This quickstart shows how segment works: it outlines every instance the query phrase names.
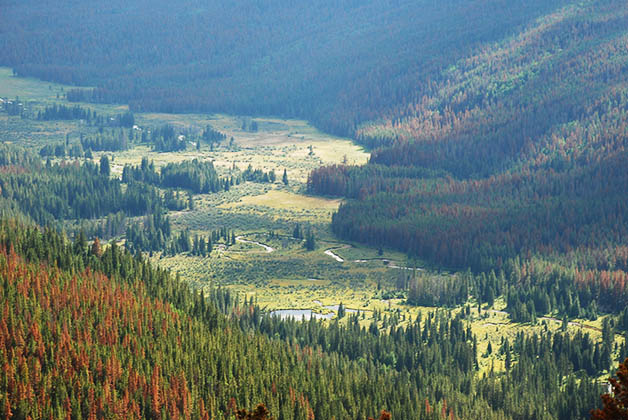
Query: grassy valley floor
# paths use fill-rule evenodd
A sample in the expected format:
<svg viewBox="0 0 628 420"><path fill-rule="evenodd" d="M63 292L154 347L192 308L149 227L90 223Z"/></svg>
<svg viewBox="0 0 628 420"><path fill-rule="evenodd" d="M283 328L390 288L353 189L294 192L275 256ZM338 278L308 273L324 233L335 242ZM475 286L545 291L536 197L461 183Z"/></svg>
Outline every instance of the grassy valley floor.
<svg viewBox="0 0 628 420"><path fill-rule="evenodd" d="M409 261L404 254L387 249L375 249L338 240L329 229L331 217L342 201L336 198L309 196L305 194L308 172L323 165L345 162L363 165L370 155L350 140L324 134L303 121L261 117L189 114L135 114L135 130L145 130L169 124L192 133L200 133L208 124L228 137L214 148L204 143L198 151L195 144L190 143L185 151L161 153L151 150L150 145L135 143L128 150L116 152L94 152L92 159L96 163L104 153L111 158L112 177L120 177L125 164L138 165L145 156L158 168L169 163L196 159L213 162L219 174L225 176L249 166L266 171L274 170L278 179L273 183L245 182L218 193L193 195L194 209L168 212L174 231L189 230L192 235L209 236L212 231L223 228L231 230L237 238L235 243L218 242L209 256L200 257L183 254L170 256L154 253L151 261L178 274L197 288L226 287L238 292L243 297L254 298L260 306L269 310L309 309L321 315L334 316L341 302L347 309L361 312L363 326L369 326L375 312L402 320L402 324L415 319L419 313L440 310L462 311L465 307L449 308L416 307L407 305L398 284L415 275L451 276L456 274L437 267L427 267L422 261ZM480 373L489 369L504 370L504 357L497 352L504 339L511 341L522 331L529 334L562 328L562 321L550 318L539 318L535 325L512 323L504 311L505 303L499 298L492 307L478 310L477 303L471 298L467 319L478 338ZM77 140L80 134L94 133L96 129L80 121L39 121L0 113L0 138L37 152L45 145ZM0 69L0 97L24 102L30 113L51 104L68 104L62 97L69 87L35 80L13 77L9 69ZM594 321L574 320L567 327L574 334L581 331L601 340L602 317ZM311 251L306 250L302 239L292 238L297 222L302 229L312 228L317 246ZM127 106L78 104L104 115L126 112ZM241 127L251 121L257 122L257 131L246 130ZM284 169L288 178L287 186L281 180ZM617 335L616 345L623 340ZM489 342L494 351L488 353Z"/></svg>

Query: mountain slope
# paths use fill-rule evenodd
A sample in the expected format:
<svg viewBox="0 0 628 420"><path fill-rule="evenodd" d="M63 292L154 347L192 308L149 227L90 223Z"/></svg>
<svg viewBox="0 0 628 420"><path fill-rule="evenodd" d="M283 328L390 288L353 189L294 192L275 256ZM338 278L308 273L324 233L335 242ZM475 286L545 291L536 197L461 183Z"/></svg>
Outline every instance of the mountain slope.
<svg viewBox="0 0 628 420"><path fill-rule="evenodd" d="M491 373L479 380L475 371L475 339L461 316L452 317L440 311L401 325L392 318L374 322L368 329L359 325L359 316L350 315L347 324L285 321L262 315L258 307L237 304L232 296L219 289L203 300L183 283L111 243L103 252L98 244L88 247L80 238L72 244L53 230L42 231L2 220L0 224L0 370L0 415L11 418L201 418L233 419L233 409L265 403L276 418L291 419L367 418L370 414L389 409L395 418L435 419L443 414L452 418L466 416L493 419L513 418L534 419L552 410L548 419L585 418L589 408L599 405L600 388L592 378L610 365L610 342L594 342L588 335L555 333L519 338L504 350L517 360L506 373Z"/></svg>
<svg viewBox="0 0 628 420"><path fill-rule="evenodd" d="M389 164L412 165L443 169L458 177L485 176L516 168L551 168L558 170L593 164L624 147L626 90L628 79L628 15L620 1L593 1L569 5L543 17L516 35L495 43L489 43L461 60L452 61L447 69L435 75L430 86L414 86L418 100L405 103L380 121L365 124L358 129L358 136L376 146L378 137L398 139L400 149L385 150L374 153L373 162Z"/></svg>
<svg viewBox="0 0 628 420"><path fill-rule="evenodd" d="M434 76L485 43L497 41L570 1L511 1L506 8L502 0L478 1L447 0L443 2L398 0L363 2L354 0L297 2L291 0L257 2L242 0L228 3L212 1L180 0L174 2L141 0L86 3L65 0L60 2L8 1L3 6L0 39L0 64L13 67L20 74L68 83L97 85L101 87L91 98L106 101L130 102L135 109L170 111L215 111L245 114L276 114L305 117L334 132L352 133L356 124L381 117L383 111L402 107L417 96L413 89L429 82Z"/></svg>
<svg viewBox="0 0 628 420"><path fill-rule="evenodd" d="M440 265L478 271L505 271L512 285L523 286L527 293L571 293L593 314L599 307L611 311L621 310L628 302L625 255L628 229L628 199L626 162L628 158L628 21L623 3L614 1L594 1L568 5L540 19L515 36L485 46L436 75L432 84L415 88L420 98L390 112L386 117L359 126L358 139L374 149L367 167L328 167L310 174L309 191L352 197L333 217L333 229L339 236L380 246L385 244ZM540 269L522 273L512 268L540 263L550 272L556 264L566 281L558 292ZM585 315L569 299L559 300L548 309L579 316Z"/></svg>

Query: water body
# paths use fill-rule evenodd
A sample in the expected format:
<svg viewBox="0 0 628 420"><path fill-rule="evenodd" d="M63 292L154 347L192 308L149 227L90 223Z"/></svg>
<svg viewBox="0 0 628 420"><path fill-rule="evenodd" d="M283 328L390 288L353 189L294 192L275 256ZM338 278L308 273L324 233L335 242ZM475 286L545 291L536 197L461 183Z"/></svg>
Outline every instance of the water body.
<svg viewBox="0 0 628 420"><path fill-rule="evenodd" d="M270 316L277 316L283 319L292 318L296 320L309 320L313 317L316 319L331 319L336 316L340 305L331 305L323 306L321 301L315 300L314 303L326 309L333 311L326 314L321 314L309 309L282 309L269 312ZM356 313L359 311L355 309L344 308L346 313Z"/></svg>
<svg viewBox="0 0 628 420"><path fill-rule="evenodd" d="M373 258L369 259L358 259L351 261L354 263L366 263L372 261L380 261L384 263L388 268L404 270L413 271L424 271L424 268L415 268L411 267L401 266L394 262L385 258ZM333 252L333 250L350 248L352 246L347 244L340 247L336 247L328 249L323 253L333 258L337 261L342 263L345 260L337 254Z"/></svg>
<svg viewBox="0 0 628 420"><path fill-rule="evenodd" d="M394 264L389 264L388 266L389 268L405 270L414 271L424 271L424 269L422 268L414 268L401 266Z"/></svg>
<svg viewBox="0 0 628 420"><path fill-rule="evenodd" d="M252 244L259 246L265 249L266 252L269 253L273 252L275 249L265 244L258 242L245 239L241 236L239 236L235 238L237 242Z"/></svg>
<svg viewBox="0 0 628 420"><path fill-rule="evenodd" d="M331 249L329 249L324 252L324 253L329 256L333 258L337 261L342 263L343 261L344 263L344 259L337 255L338 254L333 253Z"/></svg>

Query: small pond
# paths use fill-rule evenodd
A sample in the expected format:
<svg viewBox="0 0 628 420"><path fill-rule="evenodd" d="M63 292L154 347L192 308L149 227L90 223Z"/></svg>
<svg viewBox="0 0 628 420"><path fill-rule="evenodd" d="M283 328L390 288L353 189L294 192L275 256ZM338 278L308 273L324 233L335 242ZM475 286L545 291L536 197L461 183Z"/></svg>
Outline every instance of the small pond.
<svg viewBox="0 0 628 420"><path fill-rule="evenodd" d="M334 313L322 314L316 313L309 309L285 309L283 310L277 310L270 312L270 316L277 316L283 319L293 318L296 320L301 320L303 319L308 320L313 317L317 319L331 319L335 315Z"/></svg>

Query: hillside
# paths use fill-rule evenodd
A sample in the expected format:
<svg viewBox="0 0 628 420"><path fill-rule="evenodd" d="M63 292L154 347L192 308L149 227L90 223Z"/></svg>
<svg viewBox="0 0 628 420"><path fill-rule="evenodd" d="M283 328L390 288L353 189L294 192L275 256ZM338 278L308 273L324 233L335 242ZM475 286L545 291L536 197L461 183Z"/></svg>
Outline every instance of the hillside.
<svg viewBox="0 0 628 420"><path fill-rule="evenodd" d="M619 2L601 1L568 6L546 16L513 37L483 47L466 58L452 63L419 99L383 119L360 126L357 138L374 148L367 167L327 167L311 174L309 191L355 198L339 209L331 224L338 235L371 244L387 244L439 265L483 271L504 271L512 285L523 283L528 292L556 294L570 290L588 310L600 307L607 311L620 311L627 303L625 251L628 225L625 163L627 156L628 61L626 12ZM581 310L569 311L559 300L551 309L577 316ZM555 272L554 281L542 274L542 270ZM553 282L558 278L565 279L558 290ZM521 265L535 268L520 271Z"/></svg>
<svg viewBox="0 0 628 420"><path fill-rule="evenodd" d="M464 325L464 317L435 312L400 328L394 317L376 321L367 329L359 326L357 315L350 316L348 324L284 321L262 315L258 307L239 304L230 293L215 289L206 300L190 290L185 284L113 244L102 249L100 245L89 246L79 239L73 243L51 230L42 231L4 220L0 225L0 299L3 314L0 323L0 387L3 416L13 418L207 418L233 418L234 409L265 403L274 417L282 419L365 418L386 408L397 418L465 418L571 419L585 415L590 407L599 405L599 385L577 371L596 375L609 364L610 348L607 335L602 343L593 344L588 334L547 333L526 338L522 333L512 345L504 344L508 373L475 377L476 339Z"/></svg>
<svg viewBox="0 0 628 420"><path fill-rule="evenodd" d="M428 85L442 80L439 73L481 46L515 34L538 18L553 12L570 1L511 1L506 8L502 0L476 1L449 0L444 2L398 0L367 2L353 0L297 2L291 0L255 2L243 0L228 3L194 0L79 3L67 0L48 3L11 0L3 4L0 38L0 65L13 67L18 74L77 85L97 85L100 89L83 95L91 100L130 103L133 109L171 112L194 111L284 115L305 118L332 132L352 134L357 124L382 117L422 96Z"/></svg>

